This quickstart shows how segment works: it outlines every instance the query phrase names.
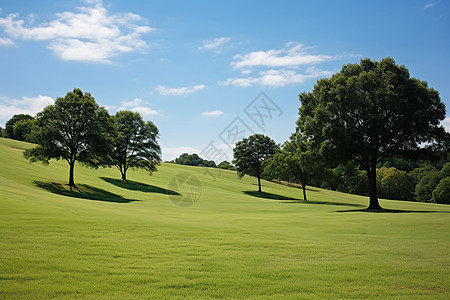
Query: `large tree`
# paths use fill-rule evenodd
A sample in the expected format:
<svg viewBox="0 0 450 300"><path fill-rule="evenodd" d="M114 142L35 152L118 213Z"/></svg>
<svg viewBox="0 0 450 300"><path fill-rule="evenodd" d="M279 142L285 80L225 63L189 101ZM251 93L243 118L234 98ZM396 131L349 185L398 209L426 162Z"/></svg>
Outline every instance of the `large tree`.
<svg viewBox="0 0 450 300"><path fill-rule="evenodd" d="M75 187L74 176L74 168L76 160L90 166L95 167L99 165L102 157L108 153L111 135L113 128L111 119L106 109L98 105L90 93L84 93L79 89L75 89L62 97L58 97L53 105L46 106L43 111L37 114L37 121L40 129L38 140L38 145L34 148L25 151L24 156L32 162L40 161L48 165L50 159L63 159L67 161L69 165L69 184L70 188Z"/></svg>
<svg viewBox="0 0 450 300"><path fill-rule="evenodd" d="M345 161L352 160L367 172L369 187L369 209L381 209L378 200L376 182L376 164L386 157L409 155L415 153L430 153L448 147L448 135L439 122L445 118L445 105L441 102L438 91L428 87L427 83L411 77L406 67L397 65L392 58L385 58L379 62L364 58L359 64L344 65L342 70L328 79L322 79L317 82L312 92L300 94L301 106L299 110L298 129L309 137L329 159Z"/></svg>
<svg viewBox="0 0 450 300"><path fill-rule="evenodd" d="M290 139L290 140L284 143L281 150L276 153L273 157L268 159L263 163L264 173L273 178L277 179L301 184L302 188L304 201L307 201L306 190L306 186L310 184L312 178L318 176L323 168L323 161L321 157L301 135L297 134L293 134Z"/></svg>
<svg viewBox="0 0 450 300"><path fill-rule="evenodd" d="M139 113L128 111L119 111L113 118L116 127L117 133L113 140L113 150L111 164L115 166L120 172L122 176L122 180L127 181L126 173L129 168L139 168L147 170L150 174L156 170L156 166L161 162L161 151L157 140L159 133L158 128L150 121L145 122Z"/></svg>
<svg viewBox="0 0 450 300"><path fill-rule="evenodd" d="M256 176L258 180L258 191L261 192L261 175L263 170L261 165L264 160L273 156L278 149L278 145L269 137L261 134L254 134L238 142L233 150L234 158L233 163L235 166L239 176L242 177L246 174L252 176Z"/></svg>

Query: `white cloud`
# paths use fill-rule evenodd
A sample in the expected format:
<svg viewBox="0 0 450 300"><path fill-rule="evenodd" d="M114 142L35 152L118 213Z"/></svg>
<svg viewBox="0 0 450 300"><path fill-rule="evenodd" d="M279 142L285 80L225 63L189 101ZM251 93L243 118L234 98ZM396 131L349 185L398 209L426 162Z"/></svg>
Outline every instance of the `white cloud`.
<svg viewBox="0 0 450 300"><path fill-rule="evenodd" d="M0 120L6 120L10 119L13 115L18 114L28 114L34 116L38 112L42 111L44 107L45 107L54 103L54 100L48 96L39 95L36 97L22 97L22 99L17 99L4 97L0 97Z"/></svg>
<svg viewBox="0 0 450 300"><path fill-rule="evenodd" d="M442 127L443 125L445 129L449 134L450 132L450 117L448 117L444 119L441 123Z"/></svg>
<svg viewBox="0 0 450 300"><path fill-rule="evenodd" d="M172 88L168 88L164 86L159 85L156 89L156 90L160 95L169 96L169 95L176 96L188 95L203 89L207 86L202 84L201 85L197 85L190 87Z"/></svg>
<svg viewBox="0 0 450 300"><path fill-rule="evenodd" d="M271 69L259 72L260 77L253 77L229 78L222 84L227 85L231 85L237 87L248 87L255 84L259 84L265 86L279 87L295 83L299 84L309 79L316 78L324 76L328 76L333 73L329 71L320 70L313 68L307 69L305 74L298 73L294 70L284 69L277 70L275 69Z"/></svg>
<svg viewBox="0 0 450 300"><path fill-rule="evenodd" d="M441 2L442 1L439 0L435 1L431 1L424 6L425 9L430 8L435 6Z"/></svg>
<svg viewBox="0 0 450 300"><path fill-rule="evenodd" d="M142 51L148 47L147 43L142 39L141 35L156 29L145 25L137 25L145 21L138 15L130 13L109 14L101 1L84 1L90 6L79 7L77 12L68 11L56 14L56 19L48 22L44 22L35 26L25 25L25 21L19 18L19 14L10 14L4 18L0 18L0 25L9 36L16 39L46 41L50 41L49 48L60 58L64 60L87 61L93 62L110 63L112 58L120 54L136 51ZM28 22L33 21L33 18L29 18Z"/></svg>
<svg viewBox="0 0 450 300"><path fill-rule="evenodd" d="M233 69L239 70L240 75L229 78L221 84L226 85L230 85L236 87L248 87L257 84L264 86L281 87L290 84L300 84L307 80L331 75L332 71L323 70L313 67L319 64L327 61L339 59L351 56L356 56L352 54L345 54L332 56L328 55L317 55L309 53L310 48L298 43L290 42L280 49L274 49L263 51L256 51L245 54L239 54L235 55L230 63ZM252 75L253 71L257 74Z"/></svg>
<svg viewBox="0 0 450 300"><path fill-rule="evenodd" d="M333 59L332 57L327 55L313 55L306 52L307 49L301 44L296 44L291 42L286 45L288 47L277 50L273 49L265 51L257 51L246 54L238 54L234 56L231 64L233 68L237 69L253 67L290 67L313 64L322 62Z"/></svg>
<svg viewBox="0 0 450 300"><path fill-rule="evenodd" d="M124 101L120 104L123 106L118 109L118 111L125 110L129 110L134 112L138 112L141 116L145 118L148 117L158 114L158 111L154 110L147 106L143 105L148 103L144 102L141 98L136 98L131 101Z"/></svg>
<svg viewBox="0 0 450 300"><path fill-rule="evenodd" d="M131 109L129 110L140 113L143 118L156 115L158 113L157 111L152 109L148 107L142 106L139 106L135 107L129 108Z"/></svg>
<svg viewBox="0 0 450 300"><path fill-rule="evenodd" d="M7 38L1 38L0 36L0 46L14 46L15 44L11 39Z"/></svg>
<svg viewBox="0 0 450 300"><path fill-rule="evenodd" d="M215 50L216 53L220 53L222 50L223 46L231 40L229 37L222 37L218 38L215 38L211 40L204 40L203 42L203 46L199 47L199 49L204 50Z"/></svg>
<svg viewBox="0 0 450 300"><path fill-rule="evenodd" d="M199 153L201 152L197 149L192 147L184 146L180 146L182 147L162 147L162 157L163 161L169 161L179 157L181 154L186 153L191 154L195 153Z"/></svg>
<svg viewBox="0 0 450 300"><path fill-rule="evenodd" d="M212 117L219 116L224 114L224 112L219 110L216 110L208 112L204 112L201 114L205 117Z"/></svg>

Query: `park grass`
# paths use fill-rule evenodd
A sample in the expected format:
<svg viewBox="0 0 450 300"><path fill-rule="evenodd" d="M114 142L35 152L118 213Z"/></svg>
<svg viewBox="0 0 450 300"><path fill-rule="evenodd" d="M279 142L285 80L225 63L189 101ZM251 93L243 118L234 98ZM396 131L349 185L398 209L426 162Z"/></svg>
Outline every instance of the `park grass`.
<svg viewBox="0 0 450 300"><path fill-rule="evenodd" d="M376 298L400 299L415 298L448 299L450 295L450 206L435 204L380 200L386 210L382 212L366 211L367 198L312 187L308 189L309 202L301 201L301 190L263 181L263 194L256 193L256 180L250 177L238 178L235 172L163 163L152 177L142 171L129 171L129 183L120 182L120 172L114 169L89 169L77 164L74 177L79 188L71 191L67 188L68 164L63 161L52 161L50 166L29 163L22 157L22 150L33 145L0 138L0 298L138 299L143 298L177 299L240 298L259 299L298 298L328 299L345 298L349 299ZM174 205L174 201L192 192L187 184L174 189L173 178L180 174L197 177L201 185L201 194L196 203L188 207Z"/></svg>

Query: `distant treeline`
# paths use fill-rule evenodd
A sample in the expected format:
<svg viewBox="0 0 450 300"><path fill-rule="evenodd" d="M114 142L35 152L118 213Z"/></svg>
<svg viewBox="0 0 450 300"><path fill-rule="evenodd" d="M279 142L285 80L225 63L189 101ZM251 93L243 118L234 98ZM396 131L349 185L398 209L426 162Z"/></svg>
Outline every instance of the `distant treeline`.
<svg viewBox="0 0 450 300"><path fill-rule="evenodd" d="M218 168L231 170L235 170L234 166L229 162L227 161L223 161L221 162L217 165L214 161L210 160L206 160L202 158L198 155L194 153L194 154L183 153L183 154L179 156L179 157L172 161L169 162L173 163L183 165L197 166L206 167Z"/></svg>

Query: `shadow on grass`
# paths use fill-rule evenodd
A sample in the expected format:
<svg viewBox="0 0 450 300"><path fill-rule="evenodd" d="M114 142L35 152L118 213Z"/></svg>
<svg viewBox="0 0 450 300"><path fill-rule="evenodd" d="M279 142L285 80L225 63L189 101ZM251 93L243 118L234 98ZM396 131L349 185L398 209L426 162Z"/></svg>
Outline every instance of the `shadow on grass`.
<svg viewBox="0 0 450 300"><path fill-rule="evenodd" d="M384 209L372 209L367 208L363 209L349 210L344 210L336 211L341 213L352 212L358 212L377 213L450 213L450 212L446 211L435 211L407 210Z"/></svg>
<svg viewBox="0 0 450 300"><path fill-rule="evenodd" d="M269 199L276 200L283 200L279 202L281 203L296 204L308 204L331 205L346 206L359 207L363 207L365 206L360 204L344 203L339 202L319 201L305 201L301 199L274 194L270 193L254 191L243 191L243 193L254 197Z"/></svg>
<svg viewBox="0 0 450 300"><path fill-rule="evenodd" d="M103 180L118 187L134 191L138 191L152 193L158 193L170 195L181 195L181 194L175 191L167 189L152 185L130 180L126 181L124 181L120 179L111 178L107 177L101 177L99 178Z"/></svg>
<svg viewBox="0 0 450 300"><path fill-rule="evenodd" d="M271 193L254 191L243 191L244 194L255 197L268 199L277 200L294 200L299 201L300 199L289 197L284 196Z"/></svg>
<svg viewBox="0 0 450 300"><path fill-rule="evenodd" d="M309 204L328 205L344 206L359 207L363 207L365 206L360 204L346 203L339 202L321 201L313 201L309 200L305 202L306 201L300 200L302 201L292 201L280 202L283 203L298 203ZM355 211L357 211L356 209Z"/></svg>
<svg viewBox="0 0 450 300"><path fill-rule="evenodd" d="M121 196L107 191L99 188L94 187L89 185L83 184L76 185L76 188L70 189L69 185L60 183L50 182L34 181L33 184L40 188L48 191L52 193L66 196L92 200L109 202L120 203L128 203L140 200L133 200L124 198Z"/></svg>

